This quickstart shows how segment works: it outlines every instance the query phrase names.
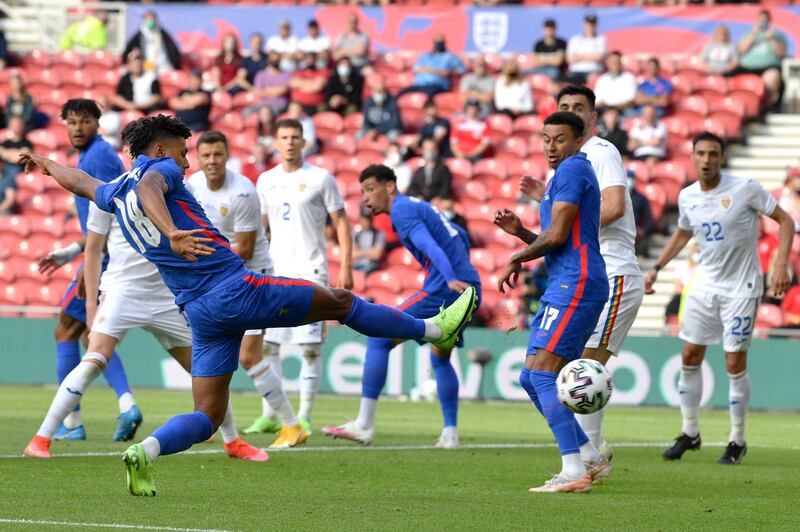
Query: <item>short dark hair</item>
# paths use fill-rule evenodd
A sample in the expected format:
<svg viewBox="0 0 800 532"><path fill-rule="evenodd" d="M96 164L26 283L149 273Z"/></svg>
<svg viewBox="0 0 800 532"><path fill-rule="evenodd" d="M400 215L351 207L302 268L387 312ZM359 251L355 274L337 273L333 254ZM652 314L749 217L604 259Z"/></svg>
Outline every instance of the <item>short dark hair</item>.
<svg viewBox="0 0 800 532"><path fill-rule="evenodd" d="M584 134L585 125L582 119L577 115L573 113L560 111L561 112L556 112L548 116L544 121L544 125L565 125L570 127L576 138L580 137Z"/></svg>
<svg viewBox="0 0 800 532"><path fill-rule="evenodd" d="M128 145L131 156L135 158L142 154L157 140L177 138L188 139L192 133L188 126L179 118L159 114L158 116L141 118L130 123L123 129L122 134L123 142Z"/></svg>
<svg viewBox="0 0 800 532"><path fill-rule="evenodd" d="M225 146L226 152L228 149L228 144L227 137L221 131L215 130L210 130L203 133L199 138L197 142L198 147L202 144L212 144L221 143Z"/></svg>
<svg viewBox="0 0 800 532"><path fill-rule="evenodd" d="M607 56L619 56L620 58L622 57L622 53L618 50L614 50L610 52L609 52Z"/></svg>
<svg viewBox="0 0 800 532"><path fill-rule="evenodd" d="M575 85L568 85L559 92L556 99L558 104L564 96L572 96L579 95L584 96L589 104L591 109L594 110L596 98L594 92L589 88L585 86Z"/></svg>
<svg viewBox="0 0 800 532"><path fill-rule="evenodd" d="M387 166L382 164L372 164L363 169L359 177L359 182L363 182L370 178L374 178L379 182L387 182L391 181L396 182L397 178L393 170Z"/></svg>
<svg viewBox="0 0 800 532"><path fill-rule="evenodd" d="M655 56L651 56L653 57L648 58L647 62L650 63L650 62L654 63L658 66L660 67L660 60Z"/></svg>
<svg viewBox="0 0 800 532"><path fill-rule="evenodd" d="M98 105L95 101L90 99L77 98L75 99L70 99L62 106L60 114L62 120L66 120L69 113L73 113L78 115L87 114L97 119L99 119L102 113Z"/></svg>
<svg viewBox="0 0 800 532"><path fill-rule="evenodd" d="M714 142L718 144L720 148L722 154L724 154L726 149L726 143L722 138L715 134L708 131L703 132L693 137L692 141L692 145L693 151L699 142L706 141Z"/></svg>
<svg viewBox="0 0 800 532"><path fill-rule="evenodd" d="M550 18L549 18L544 21L543 26L555 28L556 26L556 22L554 19Z"/></svg>
<svg viewBox="0 0 800 532"><path fill-rule="evenodd" d="M287 128L290 129L295 129L300 131L301 135L303 134L303 128L302 124L299 120L290 118L285 118L277 121L273 129L273 133L277 133L279 129Z"/></svg>

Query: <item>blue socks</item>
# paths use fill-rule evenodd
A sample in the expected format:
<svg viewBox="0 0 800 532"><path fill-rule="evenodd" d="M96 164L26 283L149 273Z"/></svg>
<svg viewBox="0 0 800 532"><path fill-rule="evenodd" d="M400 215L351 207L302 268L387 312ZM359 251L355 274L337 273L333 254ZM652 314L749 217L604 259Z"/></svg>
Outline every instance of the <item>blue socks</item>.
<svg viewBox="0 0 800 532"><path fill-rule="evenodd" d="M539 412L544 415L541 405L532 380L532 371L524 367L523 367L520 374L519 381L521 387L525 390Z"/></svg>
<svg viewBox="0 0 800 532"><path fill-rule="evenodd" d="M131 391L121 360L117 352L114 352L111 359L109 360L106 368L103 374L110 387L114 390L118 398L125 393L130 393Z"/></svg>
<svg viewBox="0 0 800 532"><path fill-rule="evenodd" d="M407 339L422 339L425 335L425 324L423 320L415 318L398 310L386 306L370 303L354 295L352 305L346 317L340 322L357 331L371 337Z"/></svg>
<svg viewBox="0 0 800 532"><path fill-rule="evenodd" d="M381 338L369 338L367 341L367 348L362 378L362 397L378 400L378 399L385 384L387 376L389 354L395 343L391 339Z"/></svg>
<svg viewBox="0 0 800 532"><path fill-rule="evenodd" d="M531 381L541 405L542 412L556 439L562 455L578 453L580 446L588 442L588 438L578 424L573 413L569 410L558 400L556 392L556 372L530 371Z"/></svg>
<svg viewBox="0 0 800 532"><path fill-rule="evenodd" d="M77 367L81 360L79 342L56 342L57 366L57 377L59 386L68 374ZM75 407L74 411L80 411L80 402Z"/></svg>
<svg viewBox="0 0 800 532"><path fill-rule="evenodd" d="M173 417L151 434L160 443L160 455L174 454L187 449L196 443L200 443L210 438L214 431L213 425L209 417L204 412L196 411L190 414L182 414Z"/></svg>
<svg viewBox="0 0 800 532"><path fill-rule="evenodd" d="M454 369L449 358L443 358L431 353L430 358L432 367L436 378L437 386L437 392L441 405L445 427L457 427L459 383Z"/></svg>

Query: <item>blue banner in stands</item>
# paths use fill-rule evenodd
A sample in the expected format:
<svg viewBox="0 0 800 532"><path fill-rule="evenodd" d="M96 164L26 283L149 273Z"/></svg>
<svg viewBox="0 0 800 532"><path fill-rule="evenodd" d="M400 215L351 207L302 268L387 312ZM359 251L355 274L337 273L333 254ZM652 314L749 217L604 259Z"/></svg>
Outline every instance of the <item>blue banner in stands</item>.
<svg viewBox="0 0 800 532"><path fill-rule="evenodd" d="M617 49L625 53L698 53L708 41L715 27L722 23L728 25L733 40L738 41L752 29L761 6L617 7L602 8L512 7L481 8L468 6L448 8L401 6L355 8L344 6L272 6L153 4L128 6L127 30L130 36L137 31L144 11L155 9L163 26L177 38L184 52L219 48L222 36L232 33L244 39L252 32L259 31L267 37L277 33L279 23L286 18L292 23L294 34L302 38L306 33L306 25L310 19L317 18L323 31L334 39L346 31L349 13L358 13L361 29L370 35L373 51L428 51L434 35L445 34L450 50L457 52L529 52L541 35L542 22L549 17L557 21L559 36L565 39L581 31L583 16L590 10L597 14L599 31L606 36L609 50ZM797 41L800 36L800 7L771 6L775 26L786 35L789 55L795 55Z"/></svg>

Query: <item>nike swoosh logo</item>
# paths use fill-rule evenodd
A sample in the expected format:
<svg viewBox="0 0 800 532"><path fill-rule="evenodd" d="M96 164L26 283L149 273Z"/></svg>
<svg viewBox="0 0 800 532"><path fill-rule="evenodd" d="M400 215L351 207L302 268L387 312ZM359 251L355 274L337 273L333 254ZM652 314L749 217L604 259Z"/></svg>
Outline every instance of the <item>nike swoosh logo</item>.
<svg viewBox="0 0 800 532"><path fill-rule="evenodd" d="M68 387L64 388L70 393L74 395L81 396L82 396L82 393L76 390L74 390Z"/></svg>
<svg viewBox="0 0 800 532"><path fill-rule="evenodd" d="M264 398L266 398L273 392L271 391L268 392L264 394L263 395Z"/></svg>

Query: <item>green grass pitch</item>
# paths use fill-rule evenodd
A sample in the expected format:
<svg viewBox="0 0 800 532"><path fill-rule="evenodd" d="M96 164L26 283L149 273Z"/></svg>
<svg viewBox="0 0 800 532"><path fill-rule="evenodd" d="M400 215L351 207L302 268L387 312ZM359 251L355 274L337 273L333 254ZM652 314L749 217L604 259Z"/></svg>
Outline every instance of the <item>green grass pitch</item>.
<svg viewBox="0 0 800 532"><path fill-rule="evenodd" d="M304 450L272 452L268 463L258 464L233 460L221 453L221 442L194 446L195 453L160 458L156 464L157 498L132 497L126 492L120 455L127 444L110 442L117 412L112 392L100 385L91 388L84 399L83 408L89 439L84 442L54 442L52 461L21 458L22 449L38 427L54 392L54 388L2 386L0 398L0 530L300 530L632 530L636 531L741 530L797 530L800 525L800 423L797 413L752 412L748 425L749 453L740 467L716 465L729 429L726 411L703 411L700 417L704 448L670 464L661 460L660 451L680 430L678 409L609 408L606 418L607 439L615 445L614 470L608 481L587 494L532 494L527 491L560 469L560 460L547 427L532 405L521 403L461 403L460 420L463 449L454 452L431 449L441 427L438 404L383 400L379 406L377 439L369 449L326 438L317 429L324 424L336 424L357 413L358 398L320 397L316 406L315 433ZM171 415L191 410L190 393L138 390L137 398L146 420L138 436L143 437ZM259 398L251 393L232 397L239 427L243 427L260 412ZM271 435L257 435L249 441L263 447L273 441Z"/></svg>

